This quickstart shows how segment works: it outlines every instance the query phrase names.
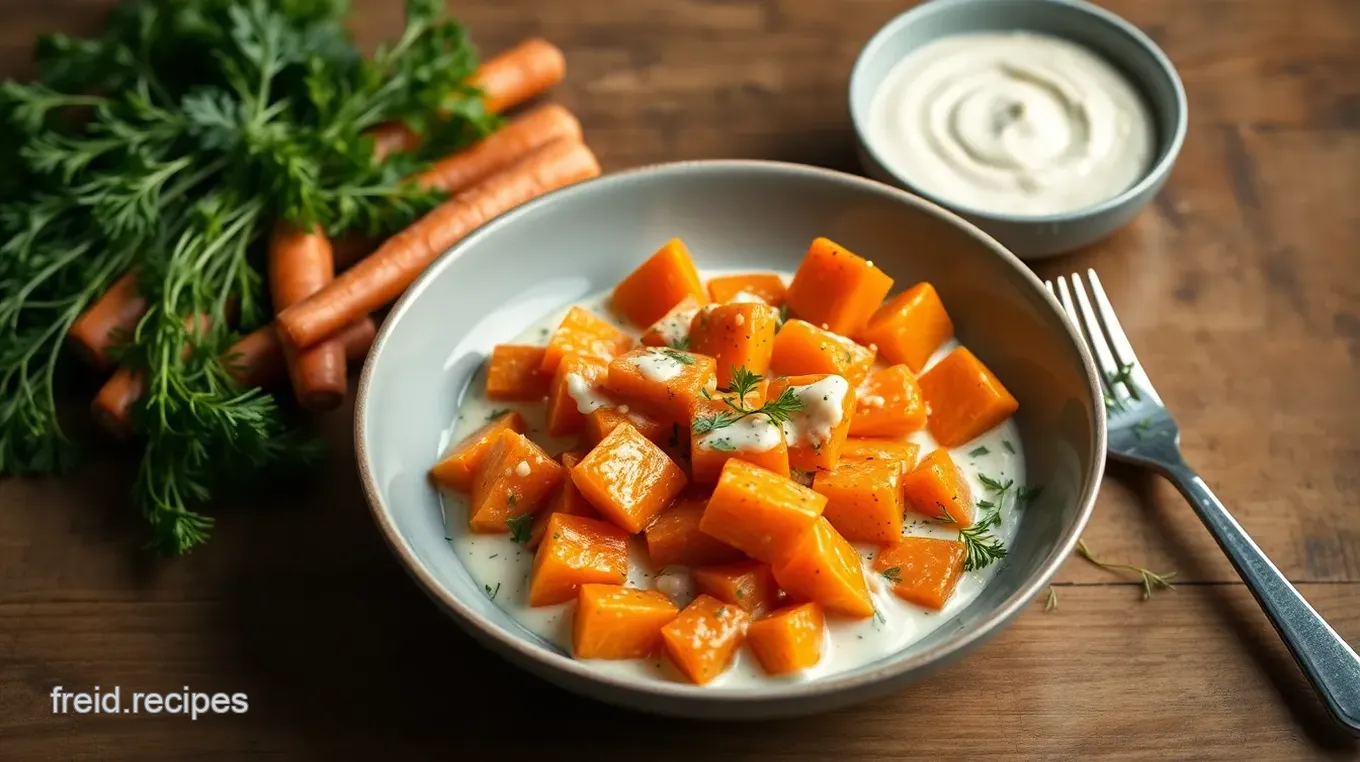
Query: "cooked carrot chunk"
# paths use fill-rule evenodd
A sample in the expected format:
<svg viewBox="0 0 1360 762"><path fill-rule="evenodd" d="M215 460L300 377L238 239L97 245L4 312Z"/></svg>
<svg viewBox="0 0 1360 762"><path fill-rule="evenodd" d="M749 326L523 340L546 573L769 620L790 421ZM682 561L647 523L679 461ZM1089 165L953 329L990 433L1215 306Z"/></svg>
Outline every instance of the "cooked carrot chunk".
<svg viewBox="0 0 1360 762"><path fill-rule="evenodd" d="M826 324L829 330L844 335L853 335L863 327L891 289L894 280L871 263L826 238L817 238L812 243L787 290L787 303L793 315L817 325Z"/></svg>
<svg viewBox="0 0 1360 762"><path fill-rule="evenodd" d="M573 451L562 452L559 458L566 474L561 483L554 492L545 509L539 511L535 514L531 527L530 537L526 547L536 549L545 531L552 514L561 513L584 516L591 518L598 518L598 513L581 494L570 477L570 471L583 458L584 453Z"/></svg>
<svg viewBox="0 0 1360 762"><path fill-rule="evenodd" d="M539 401L548 394L553 375L541 373L540 369L545 352L545 348L523 345L503 345L494 346L489 362L486 384L486 394L489 399L501 401Z"/></svg>
<svg viewBox="0 0 1360 762"><path fill-rule="evenodd" d="M614 406L614 401L603 391L608 372L608 363L605 359L572 353L566 356L555 371L547 403L547 432L553 436L564 436L581 432L585 428L587 414L602 406Z"/></svg>
<svg viewBox="0 0 1360 762"><path fill-rule="evenodd" d="M905 475L902 480L903 495L908 507L918 513L934 519L941 519L947 515L957 526L966 527L972 525L973 501L969 485L953 461L947 449L939 448L927 455L916 468Z"/></svg>
<svg viewBox="0 0 1360 762"><path fill-rule="evenodd" d="M552 335L546 348L540 370L545 374L552 375L565 356L574 354L607 360L633 347L633 339L604 319L583 308L572 306Z"/></svg>
<svg viewBox="0 0 1360 762"><path fill-rule="evenodd" d="M666 417L668 422L686 422L689 411L702 390L713 377L715 363L712 357L670 348L641 347L617 357L608 366L608 388L623 399L640 403Z"/></svg>
<svg viewBox="0 0 1360 762"><path fill-rule="evenodd" d="M540 509L565 477L565 469L536 444L517 432L506 429L501 431L480 464L472 490L469 512L469 524L471 531L479 533L509 532L508 520Z"/></svg>
<svg viewBox="0 0 1360 762"><path fill-rule="evenodd" d="M781 550L797 541L820 516L826 504L825 496L769 471L741 460L731 459L726 463L700 523L703 532L741 550L754 558L769 563Z"/></svg>
<svg viewBox="0 0 1360 762"><path fill-rule="evenodd" d="M702 532L699 525L709 496L701 492L684 493L646 528L645 536L649 557L653 565L658 568L675 565L692 567L733 562L745 557L742 552Z"/></svg>
<svg viewBox="0 0 1360 762"><path fill-rule="evenodd" d="M860 345L845 337L818 327L802 320L793 319L786 322L775 337L770 367L772 373L784 375L830 374L843 376L856 386L865 379L873 365L876 354L874 350Z"/></svg>
<svg viewBox="0 0 1360 762"><path fill-rule="evenodd" d="M678 347L685 346L689 340L690 326L695 314L700 310L700 303L692 296L687 296L648 328L642 337L641 343L648 346L665 346Z"/></svg>
<svg viewBox="0 0 1360 762"><path fill-rule="evenodd" d="M847 439L841 451L840 463L849 463L867 461L885 461L898 464L904 474L915 469L920 447L917 443L880 439L863 439L851 437Z"/></svg>
<svg viewBox="0 0 1360 762"><path fill-rule="evenodd" d="M596 445L619 425L626 422L635 427L645 438L659 445L664 445L672 433L671 427L634 405L623 405L616 407L599 407L586 416L585 431L585 439L592 446Z"/></svg>
<svg viewBox="0 0 1360 762"><path fill-rule="evenodd" d="M571 477L579 490L601 515L628 532L635 534L642 531L685 487L687 480L683 471L656 445L645 438L630 423L623 423L615 428L572 469Z"/></svg>
<svg viewBox="0 0 1360 762"><path fill-rule="evenodd" d="M820 661L824 630L824 615L821 605L812 602L776 611L754 621L748 626L747 641L765 671L772 675L781 675L812 667Z"/></svg>
<svg viewBox="0 0 1360 762"><path fill-rule="evenodd" d="M902 436L919 430L925 426L927 417L924 400L915 376L905 364L898 364L871 373L857 390L857 402L856 411L850 430L851 436Z"/></svg>
<svg viewBox="0 0 1360 762"><path fill-rule="evenodd" d="M932 610L942 609L954 590L963 572L963 564L966 554L965 546L958 541L921 537L903 537L898 543L879 551L873 567L891 583L894 593L904 600Z"/></svg>
<svg viewBox="0 0 1360 762"><path fill-rule="evenodd" d="M773 573L781 588L794 600L820 603L826 610L857 618L866 618L873 615L874 607L870 599L859 555L823 516L773 565Z"/></svg>
<svg viewBox="0 0 1360 762"><path fill-rule="evenodd" d="M774 273L752 273L715 277L709 280L707 285L709 295L715 303L721 304L737 301L739 296L743 294L759 298L775 308L784 304L786 293L786 287L782 277Z"/></svg>
<svg viewBox="0 0 1360 762"><path fill-rule="evenodd" d="M448 489L465 492L471 490L477 469L488 451L502 431L524 432L525 427L524 420L518 412L509 411L493 419L469 435L453 447L446 456L431 469L430 476L433 481Z"/></svg>
<svg viewBox="0 0 1360 762"><path fill-rule="evenodd" d="M853 419L856 403L854 390L844 378L837 375L807 375L778 378L771 381L766 395L769 400L779 400L787 388L799 400L801 408L792 414L784 426L789 452L790 468L806 471L829 470L836 468Z"/></svg>
<svg viewBox="0 0 1360 762"><path fill-rule="evenodd" d="M987 367L966 348L959 346L920 377L919 382L929 412L928 423L930 431L937 441L945 447L959 446L980 436L998 425L1015 413L1019 406L1018 402Z"/></svg>
<svg viewBox="0 0 1360 762"><path fill-rule="evenodd" d="M790 475L788 450L782 429L763 414L746 416L722 428L710 429L715 417L735 413L722 399L700 399L695 403L690 438L691 480L697 484L715 484L729 459L739 459L786 477ZM759 402L748 399L748 403L759 407Z"/></svg>
<svg viewBox="0 0 1360 762"><path fill-rule="evenodd" d="M775 607L780 592L769 565L756 561L740 562L692 569L691 577L698 591L722 601L739 607L752 614Z"/></svg>
<svg viewBox="0 0 1360 762"><path fill-rule="evenodd" d="M904 363L914 372L920 372L937 349L954 335L954 326L935 289L930 283L922 282L893 297L876 310L864 329L853 336L862 343L876 345L880 354L891 363Z"/></svg>
<svg viewBox="0 0 1360 762"><path fill-rule="evenodd" d="M903 507L901 481L903 473L899 462L876 460L840 464L834 471L819 471L814 478L813 489L827 497L827 504L823 515L844 538L852 542L863 542L884 545L894 543L901 537L903 526Z"/></svg>
<svg viewBox="0 0 1360 762"><path fill-rule="evenodd" d="M629 571L627 533L605 521L555 512L549 520L543 539L535 554L530 575L529 605L533 607L546 606L568 601L575 597L580 586L587 583L624 584Z"/></svg>
<svg viewBox="0 0 1360 762"><path fill-rule="evenodd" d="M684 676L693 683L701 685L708 683L728 668L737 649L741 645L750 616L744 610L706 595L700 595L674 619L662 628L662 637L666 652L671 661Z"/></svg>
<svg viewBox="0 0 1360 762"><path fill-rule="evenodd" d="M683 242L677 238L667 242L655 253L621 281L614 289L610 302L614 311L637 326L648 326L659 319L686 297L692 297L701 304L708 301L707 293L702 287L697 270Z"/></svg>
<svg viewBox="0 0 1360 762"><path fill-rule="evenodd" d="M706 330L690 344L691 351L715 358L717 387L723 389L731 386L734 370L741 368L758 375L764 375L769 368L776 334L778 314L774 308L764 304L744 302L719 305L709 312Z"/></svg>
<svg viewBox="0 0 1360 762"><path fill-rule="evenodd" d="M616 585L590 583L580 585L573 625L573 655L579 659L630 659L650 656L661 647L661 629L678 615L679 610L671 600L657 591L632 589Z"/></svg>

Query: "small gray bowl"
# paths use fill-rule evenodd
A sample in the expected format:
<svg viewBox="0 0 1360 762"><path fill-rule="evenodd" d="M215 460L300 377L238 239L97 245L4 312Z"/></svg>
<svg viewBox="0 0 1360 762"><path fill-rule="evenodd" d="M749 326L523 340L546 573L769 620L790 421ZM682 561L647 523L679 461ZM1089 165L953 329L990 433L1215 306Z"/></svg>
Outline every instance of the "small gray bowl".
<svg viewBox="0 0 1360 762"><path fill-rule="evenodd" d="M1166 180L1179 154L1187 128L1187 101L1182 83L1171 61L1149 37L1119 16L1082 0L930 0L890 20L865 46L852 69L849 87L849 104L860 160L866 172L876 179L911 190L956 212L984 230L1022 258L1033 259L1064 253L1099 240L1127 223L1150 202ZM992 213L951 202L912 185L881 160L867 133L868 118L874 94L894 65L912 50L940 38L956 34L1018 30L1049 34L1082 44L1121 70L1138 89L1151 110L1158 133L1158 156L1143 179L1116 197L1096 205L1060 214L1027 216Z"/></svg>

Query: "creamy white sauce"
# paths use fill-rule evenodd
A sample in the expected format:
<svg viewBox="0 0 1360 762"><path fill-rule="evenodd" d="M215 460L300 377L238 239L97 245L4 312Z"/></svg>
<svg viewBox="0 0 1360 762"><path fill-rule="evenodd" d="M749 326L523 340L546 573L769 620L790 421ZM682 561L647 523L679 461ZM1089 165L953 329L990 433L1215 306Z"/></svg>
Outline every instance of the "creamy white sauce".
<svg viewBox="0 0 1360 762"><path fill-rule="evenodd" d="M804 444L819 447L831 437L831 432L842 420L845 397L849 390L849 381L838 375L830 375L812 384L789 387L802 404L801 410L790 415L783 425L784 434L789 445Z"/></svg>
<svg viewBox="0 0 1360 762"><path fill-rule="evenodd" d="M586 416L598 408L614 406L614 402L608 395L604 393L599 385L593 384L579 374L573 373L568 373L565 378L568 394L576 403L578 412Z"/></svg>
<svg viewBox="0 0 1360 762"><path fill-rule="evenodd" d="M784 433L764 414L748 415L725 427L707 432L699 436L696 442L700 448L730 452L766 452L776 447L783 438Z"/></svg>
<svg viewBox="0 0 1360 762"><path fill-rule="evenodd" d="M643 377L651 381L661 383L672 379L680 375L688 365L675 357L680 354L677 350L657 349L648 349L645 353L638 356L631 361L634 366L638 368Z"/></svg>
<svg viewBox="0 0 1360 762"><path fill-rule="evenodd" d="M744 290L738 292L730 299L728 303L751 303L768 304L764 298L750 292Z"/></svg>
<svg viewBox="0 0 1360 762"><path fill-rule="evenodd" d="M669 313L656 324L656 330L666 343L674 345L688 338L693 317L699 310L699 306L695 306Z"/></svg>
<svg viewBox="0 0 1360 762"><path fill-rule="evenodd" d="M1056 214L1094 205L1115 197L1139 181L1148 171L1154 158L1156 131L1144 100L1120 71L1088 49L1058 37L1021 32L958 34L923 45L898 62L883 81L870 106L868 137L884 162L912 185L950 202L984 211L1022 215Z"/></svg>
<svg viewBox="0 0 1360 762"><path fill-rule="evenodd" d="M999 564L964 575L942 612L931 612L895 597L886 581L871 568L876 545L856 545L864 564L865 576L878 616L856 621L828 614L822 657L816 666L792 675L773 677L766 675L748 647L740 648L730 668L706 687L713 690L751 687L772 682L801 682L854 669L906 649L948 621L978 595L999 568ZM533 609L526 604L533 553L510 540L508 534L480 535L468 532L467 497L445 492L441 500L450 545L475 580L497 604L530 631L570 653L574 602ZM950 452L966 477L976 500L994 498L978 477L979 473L1001 480L1015 479L1014 492L1023 489L1024 461L1017 428L1010 419L989 433ZM578 446L577 437L550 437L546 433L544 404L494 402L485 397L485 368L481 369L463 392L459 416L444 436L432 460L486 422L492 412L506 407L520 411L526 422L526 434L552 455ZM640 536L631 539L629 587L659 590L683 607L695 596L693 584L685 567L650 568L644 542ZM664 655L645 660L589 661L590 666L603 672L639 680L684 681ZM544 345L570 305L565 305L513 336L498 337L499 342ZM904 535L955 539L957 535L913 513L907 513ZM1019 513L1012 498L1003 504L1002 522L992 533L1007 546L1013 541ZM924 430L904 439L920 444L923 455L939 446ZM600 315L607 315L604 294L576 303ZM944 357L957 344L951 341L934 354L927 367ZM704 278L730 273L706 272Z"/></svg>

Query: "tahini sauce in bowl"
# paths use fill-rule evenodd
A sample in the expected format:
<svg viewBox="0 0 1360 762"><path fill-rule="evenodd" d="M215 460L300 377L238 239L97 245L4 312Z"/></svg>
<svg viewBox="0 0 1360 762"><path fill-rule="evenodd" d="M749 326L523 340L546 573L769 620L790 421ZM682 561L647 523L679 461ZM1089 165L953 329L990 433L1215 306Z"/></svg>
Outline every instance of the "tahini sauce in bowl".
<svg viewBox="0 0 1360 762"><path fill-rule="evenodd" d="M893 67L872 99L866 133L884 163L908 183L951 204L995 214L1038 216L1060 214L1100 204L1123 193L1146 176L1156 156L1157 137L1152 115L1138 91L1116 68L1083 46L1054 36L1027 32L954 34L913 50Z"/></svg>

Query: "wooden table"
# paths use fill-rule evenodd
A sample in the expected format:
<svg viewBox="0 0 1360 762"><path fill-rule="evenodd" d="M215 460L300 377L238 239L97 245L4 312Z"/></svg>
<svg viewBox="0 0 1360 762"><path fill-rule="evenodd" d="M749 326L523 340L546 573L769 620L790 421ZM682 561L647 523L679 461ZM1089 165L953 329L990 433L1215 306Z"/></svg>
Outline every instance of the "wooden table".
<svg viewBox="0 0 1360 762"><path fill-rule="evenodd" d="M137 552L141 527L125 502L135 452L106 454L65 482L0 481L0 759L234 759L247 756L487 759L503 752L646 760L784 760L942 758L1298 760L1357 758L1357 746L1337 734L1249 594L1177 493L1145 473L1112 466L1085 539L1104 558L1177 573L1177 589L1143 602L1137 584L1073 558L1059 574L1057 612L1038 601L1013 626L964 662L886 701L799 721L702 727L622 713L547 688L473 645L412 584L375 533L351 466L348 410L319 424L334 443L334 463L314 483L223 511L215 538L191 557L162 562ZM1167 190L1131 226L1091 250L1037 268L1043 277L1097 266L1152 378L1183 425L1186 454L1267 552L1345 638L1360 643L1360 236L1360 5L1352 0L1108 0L1107 5L1151 33L1179 66L1191 101L1189 137ZM528 0L456 4L484 50L493 51L541 33L567 49L570 79L554 96L579 114L607 171L675 159L755 156L855 170L844 92L857 47L906 4L884 0ZM248 713L199 717L53 715L49 693L54 688L245 692ZM103 1L10 0L0 37L3 72L23 76L35 32L97 30ZM399 3L361 1L355 29L371 44L399 28Z"/></svg>

